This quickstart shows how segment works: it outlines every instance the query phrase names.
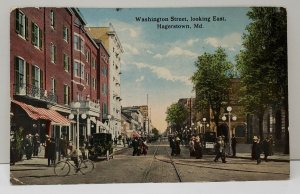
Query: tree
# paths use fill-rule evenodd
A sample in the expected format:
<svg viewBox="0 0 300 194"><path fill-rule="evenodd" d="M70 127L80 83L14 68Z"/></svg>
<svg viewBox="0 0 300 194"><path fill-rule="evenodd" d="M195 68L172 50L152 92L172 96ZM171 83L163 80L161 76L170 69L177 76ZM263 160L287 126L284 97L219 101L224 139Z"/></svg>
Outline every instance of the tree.
<svg viewBox="0 0 300 194"><path fill-rule="evenodd" d="M227 56L224 49L223 50L220 46L213 54L205 53L197 58L199 59L195 63L197 70L192 77L192 81L194 85L194 89L196 92L196 110L200 111L208 107L212 110L214 117L214 122L218 128L219 119L221 108L225 105L224 102L228 102L228 91L230 80L233 74L232 68L232 64L227 60Z"/></svg>
<svg viewBox="0 0 300 194"><path fill-rule="evenodd" d="M178 103L173 103L172 105L167 108L166 115L167 113L166 121L172 125L173 128L174 126L176 130L179 131L185 121L187 120L188 116L188 112L187 108L183 105Z"/></svg>
<svg viewBox="0 0 300 194"><path fill-rule="evenodd" d="M256 114L259 118L259 128L260 136L263 137L263 115L266 109L271 106L279 111L284 106L286 118L286 127L285 125L286 136L288 139L288 90L287 67L287 28L286 11L284 8L270 7L258 7L256 8L252 8L247 14L252 21L247 27L246 32L243 37L243 49L237 58L238 67L241 74L241 80L242 86L241 91L244 95L241 99L241 101L248 113ZM289 144L287 139L286 145Z"/></svg>
<svg viewBox="0 0 300 194"><path fill-rule="evenodd" d="M159 133L158 129L154 128L153 127L152 132L153 134L155 139L158 139L159 135Z"/></svg>

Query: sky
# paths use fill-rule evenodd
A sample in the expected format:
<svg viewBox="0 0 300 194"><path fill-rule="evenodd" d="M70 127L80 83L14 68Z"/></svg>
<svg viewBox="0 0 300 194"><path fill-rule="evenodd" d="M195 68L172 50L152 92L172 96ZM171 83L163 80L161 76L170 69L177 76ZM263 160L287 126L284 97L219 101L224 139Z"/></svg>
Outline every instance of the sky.
<svg viewBox="0 0 300 194"><path fill-rule="evenodd" d="M151 120L153 125L162 132L166 129L167 123L165 120L167 107L176 102L181 98L189 98L195 96L190 78L196 70L194 64L198 56L205 52L212 53L220 46L224 48L230 61L234 62L235 55L239 53L242 45L242 36L245 32L245 28L250 21L247 16L248 8L226 8L137 8L131 9L127 8L117 9L79 9L87 22L87 26L108 26L110 22L113 25L124 50L121 60L121 88L122 106L144 105L147 104L147 93L148 95L148 103L151 110ZM164 29L157 27L160 25L189 25L189 28L180 28ZM139 17L147 19L147 21L136 21ZM195 24L202 24L202 28L194 28ZM156 18L168 18L163 21L158 22ZM222 21L213 21L214 16ZM178 21L172 21L173 18Z"/></svg>

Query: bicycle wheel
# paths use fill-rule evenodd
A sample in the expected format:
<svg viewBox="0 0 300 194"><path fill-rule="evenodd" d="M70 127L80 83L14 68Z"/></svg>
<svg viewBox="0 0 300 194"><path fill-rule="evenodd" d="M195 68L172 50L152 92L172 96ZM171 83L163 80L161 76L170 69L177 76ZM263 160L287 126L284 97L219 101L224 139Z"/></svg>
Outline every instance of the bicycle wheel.
<svg viewBox="0 0 300 194"><path fill-rule="evenodd" d="M82 174L86 174L93 171L94 167L94 164L91 160L87 159L85 160L84 160L81 162L80 167L79 167Z"/></svg>
<svg viewBox="0 0 300 194"><path fill-rule="evenodd" d="M67 162L63 161L61 161L57 163L54 167L54 173L58 176L67 176L69 174L70 170L70 166Z"/></svg>

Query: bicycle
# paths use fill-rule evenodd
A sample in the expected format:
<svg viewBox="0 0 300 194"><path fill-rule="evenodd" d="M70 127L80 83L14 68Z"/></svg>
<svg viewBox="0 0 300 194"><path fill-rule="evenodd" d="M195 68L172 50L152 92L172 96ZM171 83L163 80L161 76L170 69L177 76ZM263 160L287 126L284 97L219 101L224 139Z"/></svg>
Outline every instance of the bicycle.
<svg viewBox="0 0 300 194"><path fill-rule="evenodd" d="M54 173L58 176L65 176L69 175L71 169L71 165L73 167L75 172L80 172L84 175L88 173L93 171L95 167L93 162L92 161L88 159L84 159L81 157L79 157L78 165L78 169L76 166L74 162L70 162L73 161L69 158L68 157L65 161L61 161L57 163L54 167Z"/></svg>

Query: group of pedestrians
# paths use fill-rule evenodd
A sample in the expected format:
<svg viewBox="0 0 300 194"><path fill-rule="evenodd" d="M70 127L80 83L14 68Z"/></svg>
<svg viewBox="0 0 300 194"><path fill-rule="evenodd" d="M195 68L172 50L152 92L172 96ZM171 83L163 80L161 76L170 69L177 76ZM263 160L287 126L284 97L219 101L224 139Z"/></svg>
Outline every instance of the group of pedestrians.
<svg viewBox="0 0 300 194"><path fill-rule="evenodd" d="M193 136L190 138L189 145L190 157L196 157L196 159L201 159L203 157L202 148L202 144L199 136Z"/></svg>
<svg viewBox="0 0 300 194"><path fill-rule="evenodd" d="M132 154L133 156L137 155L138 156L143 155L147 155L148 147L148 146L145 140L140 137L134 137L131 143L131 144L133 148L133 154Z"/></svg>
<svg viewBox="0 0 300 194"><path fill-rule="evenodd" d="M40 144L40 139L38 134L35 134L33 137L31 134L27 134L25 137L25 139L23 141L23 145L26 157L27 161L28 160L32 159L32 156L38 156Z"/></svg>
<svg viewBox="0 0 300 194"><path fill-rule="evenodd" d="M180 145L181 141L179 137L174 135L175 136L171 136L169 139L171 151L171 156L176 156L180 155L181 149L180 150Z"/></svg>
<svg viewBox="0 0 300 194"><path fill-rule="evenodd" d="M268 156L270 156L274 154L273 151L273 140L272 136L266 137L262 142L259 137L255 136L253 138L252 148L252 152L251 154L252 160L256 160L258 165L259 164L261 163L261 154L264 154L264 158L265 162L268 162Z"/></svg>

